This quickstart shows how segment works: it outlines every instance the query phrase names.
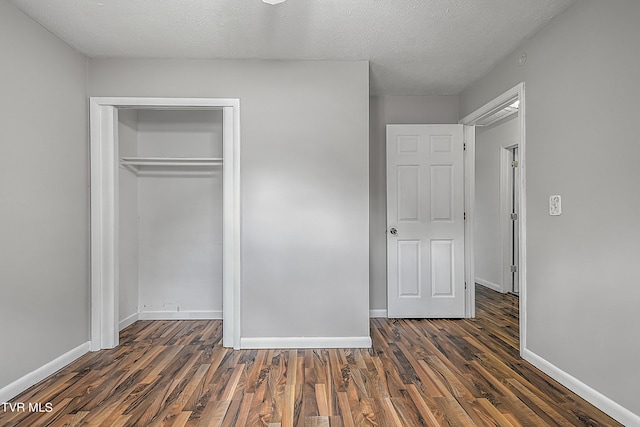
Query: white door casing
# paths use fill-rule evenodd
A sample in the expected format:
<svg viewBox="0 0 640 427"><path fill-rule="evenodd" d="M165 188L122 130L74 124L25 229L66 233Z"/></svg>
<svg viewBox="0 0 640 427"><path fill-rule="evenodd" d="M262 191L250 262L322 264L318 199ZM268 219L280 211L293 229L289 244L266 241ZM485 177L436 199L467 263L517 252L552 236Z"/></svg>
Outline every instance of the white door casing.
<svg viewBox="0 0 640 427"><path fill-rule="evenodd" d="M467 147L466 152L467 162L465 166L465 190L467 218L467 255L466 259L467 279L468 283L472 283L473 277L473 233L475 193L475 176L473 172L475 155L475 132L474 128L476 124L506 106L512 105L515 101L519 101L518 114L517 118L519 126L518 139L518 151L519 161L517 182L518 204L518 276L519 298L519 317L520 355L526 359L527 347L527 282L526 229L527 207L526 186L526 114L525 83L521 82L463 118L458 122L465 125L466 141ZM468 296L467 307L468 311L475 309L475 286L468 286L467 292Z"/></svg>
<svg viewBox="0 0 640 427"><path fill-rule="evenodd" d="M387 249L388 277L388 316L411 318L465 318L465 256L463 129L463 125L387 125Z"/></svg>
<svg viewBox="0 0 640 427"><path fill-rule="evenodd" d="M501 256L502 268L502 279L500 287L500 292L505 293L514 291L514 286L517 286L517 280L518 274L512 272L512 265L518 266L517 254L518 254L517 242L518 234L518 219L512 219L512 213L519 214L516 201L514 211L514 193L517 197L518 185L514 185L519 179L517 175L518 168L513 166L513 162L517 160L514 156L514 149L518 143L500 148L500 176L499 191L500 205L499 209L500 221L500 231L502 258Z"/></svg>
<svg viewBox="0 0 640 427"><path fill-rule="evenodd" d="M117 170L119 163L117 145L117 108L201 109L223 109L223 149L224 155L223 182L223 346L239 348L240 342L241 255L240 244L240 131L239 110L240 104L238 99L207 98L149 98L127 97L92 97L90 101L91 157L91 351L114 347L118 345L118 248L118 191Z"/></svg>
<svg viewBox="0 0 640 427"><path fill-rule="evenodd" d="M519 293L519 276L517 272L519 268L519 257L518 253L519 243L519 228L518 219L520 214L518 200L519 202L519 187L517 184L519 181L519 161L518 148L516 145L512 150L512 154L514 165L512 169L512 210L515 215L511 226L512 262L516 268L516 272L512 274L512 285L510 291L517 294Z"/></svg>

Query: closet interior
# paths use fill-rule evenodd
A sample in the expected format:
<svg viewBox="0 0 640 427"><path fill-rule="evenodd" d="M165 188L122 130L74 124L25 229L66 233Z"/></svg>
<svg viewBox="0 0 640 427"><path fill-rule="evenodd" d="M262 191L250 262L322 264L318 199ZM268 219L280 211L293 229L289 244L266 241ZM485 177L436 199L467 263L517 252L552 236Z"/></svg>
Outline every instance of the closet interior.
<svg viewBox="0 0 640 427"><path fill-rule="evenodd" d="M118 271L118 317L120 330L139 319L222 319L223 191L223 118L221 109L194 110L141 109L127 108L118 110L118 220L118 243L119 248Z"/></svg>

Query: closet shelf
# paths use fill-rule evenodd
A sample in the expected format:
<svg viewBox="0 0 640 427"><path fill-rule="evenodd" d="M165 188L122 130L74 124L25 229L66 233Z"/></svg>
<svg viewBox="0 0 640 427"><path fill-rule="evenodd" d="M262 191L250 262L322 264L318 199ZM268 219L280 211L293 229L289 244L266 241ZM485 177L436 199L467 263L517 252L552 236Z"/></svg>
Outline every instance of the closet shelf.
<svg viewBox="0 0 640 427"><path fill-rule="evenodd" d="M195 158L143 157L125 157L121 159L120 164L127 169L136 174L145 171L173 170L176 169L182 170L203 169L207 169L223 165L223 158Z"/></svg>

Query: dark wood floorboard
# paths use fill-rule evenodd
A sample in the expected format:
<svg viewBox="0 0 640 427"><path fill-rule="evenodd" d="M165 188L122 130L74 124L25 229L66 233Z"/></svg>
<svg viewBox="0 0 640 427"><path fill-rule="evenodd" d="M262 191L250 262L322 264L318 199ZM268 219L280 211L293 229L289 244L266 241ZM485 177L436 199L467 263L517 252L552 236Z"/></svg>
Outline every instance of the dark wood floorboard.
<svg viewBox="0 0 640 427"><path fill-rule="evenodd" d="M477 318L472 320L371 320L372 349L284 349L235 351L221 347L222 325L221 321L139 321L121 332L121 345L115 349L88 354L15 398L12 402L51 403L53 411L37 413L0 411L0 426L110 426L255 426L280 427L421 426L617 426L615 421L520 358L518 350L518 301L514 295L503 295L477 286Z"/></svg>

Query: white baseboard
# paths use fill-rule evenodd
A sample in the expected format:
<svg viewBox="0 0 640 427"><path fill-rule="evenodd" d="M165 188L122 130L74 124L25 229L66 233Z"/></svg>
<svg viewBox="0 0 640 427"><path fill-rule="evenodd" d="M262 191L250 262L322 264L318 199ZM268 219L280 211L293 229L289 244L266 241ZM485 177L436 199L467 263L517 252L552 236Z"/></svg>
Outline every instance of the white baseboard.
<svg viewBox="0 0 640 427"><path fill-rule="evenodd" d="M220 311L150 311L142 311L138 313L138 320L215 320L223 318L223 313L220 309Z"/></svg>
<svg viewBox="0 0 640 427"><path fill-rule="evenodd" d="M86 342L53 360L20 378L0 390L0 402L7 402L32 386L56 372L90 351L90 342Z"/></svg>
<svg viewBox="0 0 640 427"><path fill-rule="evenodd" d="M124 319L119 322L119 331L121 331L132 324L139 320L139 313L137 312L133 314Z"/></svg>
<svg viewBox="0 0 640 427"><path fill-rule="evenodd" d="M478 278L477 279L476 277L475 282L476 283L501 293L503 292L501 286L492 282Z"/></svg>
<svg viewBox="0 0 640 427"><path fill-rule="evenodd" d="M139 320L215 320L222 319L223 315L222 311L183 311L179 312L175 311L148 311L144 312L138 312L131 315L119 322L119 329L120 331Z"/></svg>
<svg viewBox="0 0 640 427"><path fill-rule="evenodd" d="M536 367L563 385L625 426L640 426L640 415L635 414L582 382L576 378L557 367L528 349L523 349L522 354L523 358Z"/></svg>
<svg viewBox="0 0 640 427"><path fill-rule="evenodd" d="M372 344L370 337L366 336L364 337L263 337L257 338L245 337L240 339L240 349L246 349L303 348L370 348Z"/></svg>
<svg viewBox="0 0 640 427"><path fill-rule="evenodd" d="M388 317L387 313L387 309L373 309L369 310L369 317L372 318L386 318Z"/></svg>

